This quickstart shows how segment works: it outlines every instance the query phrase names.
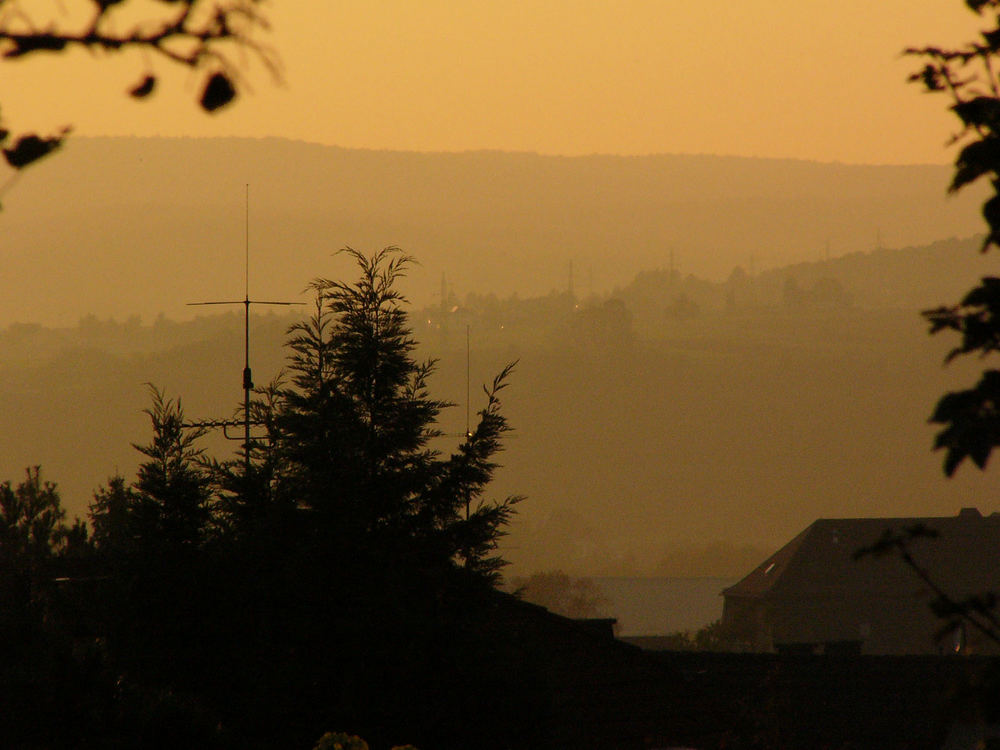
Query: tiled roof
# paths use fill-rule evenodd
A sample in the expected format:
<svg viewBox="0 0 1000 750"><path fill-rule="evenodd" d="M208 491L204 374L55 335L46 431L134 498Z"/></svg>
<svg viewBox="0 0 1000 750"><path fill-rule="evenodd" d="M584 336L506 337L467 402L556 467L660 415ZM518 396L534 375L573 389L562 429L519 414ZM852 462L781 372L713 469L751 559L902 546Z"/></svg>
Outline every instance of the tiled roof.
<svg viewBox="0 0 1000 750"><path fill-rule="evenodd" d="M952 596L959 597L991 590L1000 590L1000 513L984 517L974 510L966 510L952 517L820 519L813 523L744 578L722 592L726 597L774 599L788 597L828 596L863 590L867 595L906 596L926 587L896 554L855 559L854 553L877 542L886 530L900 531L920 524L939 533L939 538L919 538L911 541L909 548L914 559Z"/></svg>

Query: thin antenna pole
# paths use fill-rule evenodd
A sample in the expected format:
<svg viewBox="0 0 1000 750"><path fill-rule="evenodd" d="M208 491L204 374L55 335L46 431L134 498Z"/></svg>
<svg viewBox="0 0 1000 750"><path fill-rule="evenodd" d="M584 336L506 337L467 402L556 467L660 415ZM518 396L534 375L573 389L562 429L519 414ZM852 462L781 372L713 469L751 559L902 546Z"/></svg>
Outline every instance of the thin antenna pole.
<svg viewBox="0 0 1000 750"><path fill-rule="evenodd" d="M245 183L245 188L245 299L249 298L249 235L249 183Z"/></svg>
<svg viewBox="0 0 1000 750"><path fill-rule="evenodd" d="M246 473L249 477L250 467L250 394L253 388L252 375L249 365L249 316L250 302L247 296L244 301L245 313L245 358L243 374L244 404L244 444Z"/></svg>
<svg viewBox="0 0 1000 750"><path fill-rule="evenodd" d="M466 363L466 437L471 436L470 404L471 398L471 391L470 387L471 377L471 360L470 337L470 325L466 325L466 353Z"/></svg>
<svg viewBox="0 0 1000 750"><path fill-rule="evenodd" d="M249 183L245 184L245 296L244 300L245 314L245 358L243 374L244 404L244 433L245 475L249 477L251 465L250 454L250 394L253 388L252 375L249 365L249 311L250 307L249 292Z"/></svg>
<svg viewBox="0 0 1000 750"><path fill-rule="evenodd" d="M249 477L251 466L251 426L250 403L251 393L254 387L249 360L249 312L251 304L278 305L300 305L304 303L276 301L250 300L249 295L249 183L245 183L245 266L244 270L245 286L245 295L243 300L190 303L188 305L219 305L240 304L244 305L244 366L242 376L242 385L244 393L243 404L244 408L243 423L244 430L243 443L245 468L246 476ZM210 423L214 426L235 426L239 423L223 420Z"/></svg>
<svg viewBox="0 0 1000 750"><path fill-rule="evenodd" d="M471 407L471 393L470 389L471 373L470 324L467 323L466 328L466 440L470 439L472 434L471 429L470 413ZM465 515L467 522L470 516L470 509L471 491L466 487L465 508ZM468 564L469 556L467 551L465 561L466 567Z"/></svg>

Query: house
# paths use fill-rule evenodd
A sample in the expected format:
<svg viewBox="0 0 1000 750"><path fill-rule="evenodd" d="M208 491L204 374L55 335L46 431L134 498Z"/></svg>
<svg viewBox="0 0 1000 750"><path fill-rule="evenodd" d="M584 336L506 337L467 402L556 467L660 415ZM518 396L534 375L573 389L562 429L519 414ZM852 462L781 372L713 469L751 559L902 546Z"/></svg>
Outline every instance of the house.
<svg viewBox="0 0 1000 750"><path fill-rule="evenodd" d="M998 653L1000 649L977 631L960 626L952 629L929 608L936 594L895 552L857 557L854 553L876 543L887 530L899 532L919 525L937 533L937 538L914 538L907 545L915 563L928 573L932 582L956 601L1000 589L1000 512L983 517L976 508L964 508L957 516L928 518L862 518L817 520L736 584L724 590L723 626L745 650L809 653L924 654L956 652Z"/></svg>

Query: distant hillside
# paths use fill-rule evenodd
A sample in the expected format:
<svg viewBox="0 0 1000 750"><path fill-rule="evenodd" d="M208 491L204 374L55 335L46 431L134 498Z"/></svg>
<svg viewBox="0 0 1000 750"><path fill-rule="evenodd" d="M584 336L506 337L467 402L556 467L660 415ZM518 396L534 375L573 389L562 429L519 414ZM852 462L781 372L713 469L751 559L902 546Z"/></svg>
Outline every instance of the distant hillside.
<svg viewBox="0 0 1000 750"><path fill-rule="evenodd" d="M995 251L981 254L982 236L941 240L927 245L856 252L829 260L800 263L762 273L760 283L762 290L776 298L788 279L793 279L801 287L812 287L822 279L836 280L845 288L854 303L867 308L925 309L943 304L955 304L984 275L998 273L998 267Z"/></svg>
<svg viewBox="0 0 1000 750"><path fill-rule="evenodd" d="M895 251L889 250L756 274L713 283L652 270L641 274L615 295L574 302L565 292L527 299L474 294L448 305L414 309L413 322L422 355L440 358L430 386L435 396L460 405L444 412L438 448L451 451L465 426L467 325L471 342L472 411L483 406L479 387L510 360L520 360L503 401L515 432L507 447L493 492L527 494L506 545L520 572L557 568L589 575L663 574L742 575L749 549L771 551L818 517L952 515L961 506L976 505L985 513L996 510L995 476L965 468L946 481L930 448L934 429L925 421L939 395L973 381L979 362L940 366L951 341L928 337L916 310L953 298L935 280L952 252L956 274L974 280L971 264L979 261L973 240ZM0 479L17 479L26 465L41 463L49 478L59 482L71 512L82 513L93 490L115 471L133 473L139 456L129 445L148 438L146 381L182 398L191 417L225 417L239 400L243 351L241 310L187 322L87 319L69 330L27 325L0 326ZM858 302L844 306L764 304L739 296L727 307L728 289L739 280L743 292L794 271L804 293L835 275ZM256 383L267 383L282 366L284 332L294 317L282 308L252 318L251 359ZM869 306L858 283L878 273L930 291L927 301L914 291L903 305ZM679 289L704 302L696 314L668 314L664 306ZM217 453L233 447L217 434L208 446Z"/></svg>
<svg viewBox="0 0 1000 750"><path fill-rule="evenodd" d="M895 248L981 231L976 190L946 199L947 166L861 166L715 156L559 157L500 152L422 153L350 150L275 139L73 139L62 152L30 171L5 195L0 224L6 285L0 299L0 320L69 325L88 312L123 319L131 315L180 317L188 313L185 302L243 297L244 185L250 183L251 293L269 298L294 296L315 275L336 275L345 265L330 255L345 244L368 250L396 243L422 263L410 276L407 291L419 304L432 303L445 281L460 296L471 290L531 296L569 287L572 261L574 287L580 295L626 284L639 270L675 267L679 272L722 281L738 264L753 272L781 265L871 250L878 236Z"/></svg>
<svg viewBox="0 0 1000 750"><path fill-rule="evenodd" d="M796 311L807 308L919 311L944 304L956 304L982 275L997 274L996 253L981 253L982 236L969 238L941 240L927 245L894 249L877 249L821 260L797 263L755 273L737 265L725 281L715 282L661 270L641 272L628 284L613 291L645 325L654 326L666 319L682 319L703 313L760 309L782 309Z"/></svg>

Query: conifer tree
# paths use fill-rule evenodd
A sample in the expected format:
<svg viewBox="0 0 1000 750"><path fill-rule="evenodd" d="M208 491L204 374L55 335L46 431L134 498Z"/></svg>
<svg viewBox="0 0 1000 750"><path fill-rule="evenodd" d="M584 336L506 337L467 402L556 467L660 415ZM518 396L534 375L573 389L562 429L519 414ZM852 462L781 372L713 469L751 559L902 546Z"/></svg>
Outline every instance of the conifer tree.
<svg viewBox="0 0 1000 750"><path fill-rule="evenodd" d="M149 459L139 466L135 490L137 497L133 510L135 535L148 544L178 548L196 546L205 541L211 531L212 519L211 495L208 478L200 463L204 451L195 444L206 433L203 428L186 428L181 401L165 398L162 392L150 384L152 404L145 412L150 418L153 430L152 441L147 445L132 445Z"/></svg>
<svg viewBox="0 0 1000 750"><path fill-rule="evenodd" d="M317 279L311 284L316 299L312 316L290 330L290 387L283 390L277 420L279 439L280 492L315 515L331 542L342 544L361 539L370 546L375 538L421 558L426 564L460 563L467 569L492 577L503 563L494 553L497 541L509 521L518 497L486 501L482 495L494 472L503 433L509 429L498 398L514 365L507 366L487 391L488 403L476 427L451 457L444 459L431 443L441 435L436 426L437 416L451 404L430 397L427 382L435 367L434 360L418 361L403 297L397 287L412 259L390 246L369 257L348 247L343 251L355 260L361 275L354 283Z"/></svg>
<svg viewBox="0 0 1000 750"><path fill-rule="evenodd" d="M66 530L64 523L65 514L55 483L42 480L40 467L36 466L26 469L24 480L13 488L8 480L0 485L0 552L7 566L18 561L34 565L53 554Z"/></svg>
<svg viewBox="0 0 1000 750"><path fill-rule="evenodd" d="M93 531L93 543L100 552L114 555L129 551L133 548L138 531L135 515L139 497L132 486L128 485L123 476L117 475L109 478L107 485L96 490L88 511Z"/></svg>
<svg viewBox="0 0 1000 750"><path fill-rule="evenodd" d="M241 445L234 458L221 461L213 457L205 457L201 463L210 477L212 490L217 497L215 522L222 537L230 541L275 544L284 543L284 532L288 531L295 509L294 504L289 504L286 497L279 497L275 491L279 460L275 447L280 443L276 421L279 403L282 397L283 380L280 376L267 386L255 388L250 403L250 421L256 427L248 446ZM234 421L243 422L242 406L236 413Z"/></svg>

